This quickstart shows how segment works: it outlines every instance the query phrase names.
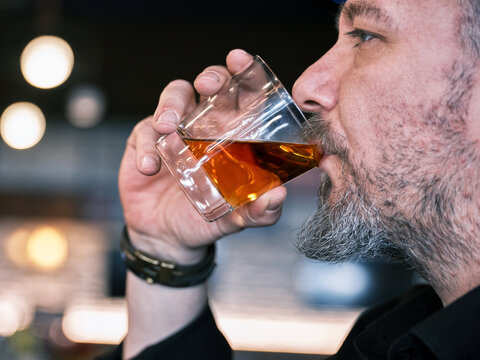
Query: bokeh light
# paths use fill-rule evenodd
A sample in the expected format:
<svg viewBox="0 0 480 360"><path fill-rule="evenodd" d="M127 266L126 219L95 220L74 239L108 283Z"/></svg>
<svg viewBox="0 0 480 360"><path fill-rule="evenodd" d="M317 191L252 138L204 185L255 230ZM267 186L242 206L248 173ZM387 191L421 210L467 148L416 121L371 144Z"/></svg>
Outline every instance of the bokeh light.
<svg viewBox="0 0 480 360"><path fill-rule="evenodd" d="M44 89L48 89L58 86L67 80L72 71L74 62L74 54L69 44L64 40L55 36L40 36L29 42L23 51L20 59L21 71L27 82L36 87Z"/></svg>
<svg viewBox="0 0 480 360"><path fill-rule="evenodd" d="M35 145L40 141L44 134L46 125L45 117L39 107L32 103L24 102L17 102L7 107L0 117L0 128L1 136L8 145L16 149L26 149Z"/></svg>
<svg viewBox="0 0 480 360"><path fill-rule="evenodd" d="M62 323L62 327L65 335L71 342L86 343L109 344L115 345L121 343L127 332L128 322L127 318L126 307L124 303L79 305L73 305L66 309Z"/></svg>
<svg viewBox="0 0 480 360"><path fill-rule="evenodd" d="M4 336L4 337L13 335L20 327L20 320L19 315L17 312L14 304L10 302L0 301L0 317L2 320L0 323L0 336Z"/></svg>
<svg viewBox="0 0 480 360"><path fill-rule="evenodd" d="M75 126L81 128L86 128L95 126L101 121L105 114L106 108L106 101L103 92L99 89L93 86L88 85L84 85L75 88L69 93L66 104L66 115L68 120Z"/></svg>
<svg viewBox="0 0 480 360"><path fill-rule="evenodd" d="M29 266L29 262L26 256L26 252L25 251L28 239L30 235L30 231L24 228L20 228L8 236L5 242L5 252L8 257L13 263L19 267L23 268Z"/></svg>
<svg viewBox="0 0 480 360"><path fill-rule="evenodd" d="M369 290L371 286L371 279L368 272L361 263L347 262L342 264L328 263L315 263L305 259L301 259L296 265L292 274L293 283L297 291L305 300L315 303L352 305L361 300Z"/></svg>
<svg viewBox="0 0 480 360"><path fill-rule="evenodd" d="M58 230L50 226L43 226L34 230L29 237L27 241L26 251L27 257L36 268L40 270L54 270L63 265L67 257L68 249L67 241L65 235Z"/></svg>
<svg viewBox="0 0 480 360"><path fill-rule="evenodd" d="M0 296L0 335L5 337L13 335L17 331L26 329L31 323L33 319L33 307L27 301L24 296L6 293Z"/></svg>

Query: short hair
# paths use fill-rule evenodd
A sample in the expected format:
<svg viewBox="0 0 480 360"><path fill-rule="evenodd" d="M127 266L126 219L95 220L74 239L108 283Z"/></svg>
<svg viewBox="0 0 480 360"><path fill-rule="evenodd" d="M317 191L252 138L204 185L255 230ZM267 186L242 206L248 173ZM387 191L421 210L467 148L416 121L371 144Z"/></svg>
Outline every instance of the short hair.
<svg viewBox="0 0 480 360"><path fill-rule="evenodd" d="M480 0L458 0L462 11L461 26L460 31L462 44L469 54L475 58L476 60L480 58Z"/></svg>

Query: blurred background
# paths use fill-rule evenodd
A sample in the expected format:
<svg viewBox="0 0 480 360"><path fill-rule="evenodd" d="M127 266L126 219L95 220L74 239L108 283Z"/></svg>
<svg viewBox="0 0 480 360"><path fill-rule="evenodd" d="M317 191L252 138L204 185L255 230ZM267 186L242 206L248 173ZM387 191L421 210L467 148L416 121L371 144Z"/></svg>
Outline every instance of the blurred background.
<svg viewBox="0 0 480 360"><path fill-rule="evenodd" d="M123 221L117 190L117 173L126 139L136 122L153 113L161 90L171 79L182 78L191 81L207 65L222 64L229 50L239 48L261 55L289 90L299 75L335 42L335 18L337 6L329 1L303 0L255 0L238 3L215 0L206 4L189 0L163 1L131 0L0 0L0 263L0 359L89 359L119 343L127 330L124 297L125 270L117 247ZM381 261L338 265L312 263L298 256L292 244L299 227L316 207L317 172L311 171L288 185L289 194L282 219L277 225L262 229L252 229L229 237L219 244L218 267L210 283L212 304L218 323L236 352L236 359L318 359L336 351L361 310L366 306L389 298L407 289L415 281L415 275L399 266Z"/></svg>

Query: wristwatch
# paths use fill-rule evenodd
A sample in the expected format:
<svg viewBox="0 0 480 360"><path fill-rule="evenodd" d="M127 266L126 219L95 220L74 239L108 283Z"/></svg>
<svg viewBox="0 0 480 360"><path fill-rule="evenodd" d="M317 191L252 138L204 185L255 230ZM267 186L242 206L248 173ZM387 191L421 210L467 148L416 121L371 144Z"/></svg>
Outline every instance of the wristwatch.
<svg viewBox="0 0 480 360"><path fill-rule="evenodd" d="M215 244L208 245L206 257L197 264L189 265L179 265L171 262L156 258L142 251L135 248L132 244L125 225L122 232L120 245L124 262L127 268L133 273L150 284L159 284L171 287L187 287L196 285L205 281L211 274L216 266L215 257Z"/></svg>

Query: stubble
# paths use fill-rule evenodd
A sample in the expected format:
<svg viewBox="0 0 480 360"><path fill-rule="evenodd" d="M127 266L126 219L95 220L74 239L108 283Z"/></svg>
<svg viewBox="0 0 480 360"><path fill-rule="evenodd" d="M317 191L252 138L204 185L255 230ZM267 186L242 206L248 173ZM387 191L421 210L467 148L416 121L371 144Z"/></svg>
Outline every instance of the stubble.
<svg viewBox="0 0 480 360"><path fill-rule="evenodd" d="M452 286L452 275L479 257L475 244L475 234L480 231L478 221L479 215L477 202L480 197L480 160L474 143L469 140L465 124L467 117L473 70L466 63L454 63L450 72L445 76L449 84L443 96L422 109L396 109L399 120L385 119L378 124L393 124L379 129L379 141L377 145L379 164L375 169L369 169L364 166L355 167L344 141L332 131L327 122L317 115L310 120L319 144L342 159L341 188L332 189L332 184L326 173L322 173L318 209L306 222L298 234L297 249L307 257L321 261L342 262L352 259L367 259L377 257L398 259L417 269L438 291L445 291Z"/></svg>

